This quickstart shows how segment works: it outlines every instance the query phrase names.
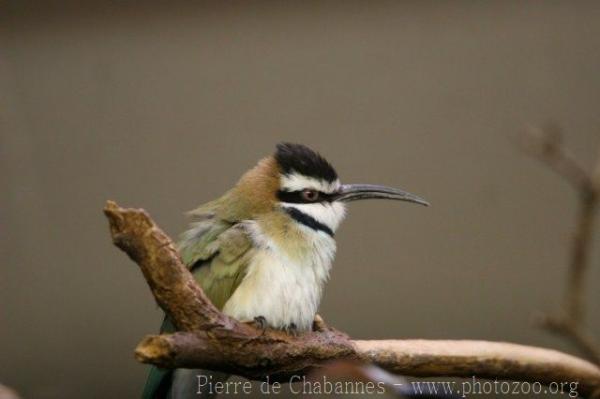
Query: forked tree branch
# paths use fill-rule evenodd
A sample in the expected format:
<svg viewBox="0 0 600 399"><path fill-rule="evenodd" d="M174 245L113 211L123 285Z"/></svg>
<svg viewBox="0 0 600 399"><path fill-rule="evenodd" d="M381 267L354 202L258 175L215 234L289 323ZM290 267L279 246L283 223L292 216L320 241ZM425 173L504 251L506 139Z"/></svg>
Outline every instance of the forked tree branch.
<svg viewBox="0 0 600 399"><path fill-rule="evenodd" d="M563 145L561 131L556 127L549 127L545 129L535 128L528 129L522 137L521 143L526 152L536 158L561 175L575 189L579 199L576 223L571 240L564 301L560 313L555 316L544 316L540 321L540 325L548 331L561 335L570 341L595 363L600 365L600 345L587 329L585 320L586 274L589 269L589 255L592 242L593 226L597 213L600 196L600 155L592 172L588 172L577 161Z"/></svg>
<svg viewBox="0 0 600 399"><path fill-rule="evenodd" d="M144 210L120 208L116 203L109 201L104 210L109 222L114 243L131 257L140 267L158 303L173 320L181 331L173 334L146 336L136 349L136 358L142 362L168 368L184 367L209 369L237 374L251 379L262 380L269 376L274 380L285 380L293 375L302 375L314 370L333 360L347 360L373 363L391 372L414 376L479 377L531 381L547 384L554 382L579 382L579 394L591 397L600 397L600 369L589 362L557 351L514 344L481 341L409 340L352 340L344 334L321 324L316 331L296 336L273 330L259 331L251 325L239 322L221 313L211 304L180 259L170 238L157 227Z"/></svg>

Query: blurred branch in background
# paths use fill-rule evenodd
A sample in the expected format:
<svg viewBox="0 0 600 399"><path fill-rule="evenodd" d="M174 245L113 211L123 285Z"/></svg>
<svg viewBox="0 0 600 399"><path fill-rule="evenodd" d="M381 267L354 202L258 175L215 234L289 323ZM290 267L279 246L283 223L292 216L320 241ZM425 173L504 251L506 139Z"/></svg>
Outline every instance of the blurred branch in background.
<svg viewBox="0 0 600 399"><path fill-rule="evenodd" d="M588 172L571 154L565 147L563 143L561 130L555 126L551 126L544 128L528 128L520 138L520 144L528 154L538 159L563 177L576 190L579 202L575 229L570 242L570 250L566 286L562 308L559 314L551 316L546 315L538 321L539 325L549 331L564 337L573 343L593 362L600 365L600 345L587 329L586 322L586 273L589 269L589 257L592 240L594 222L597 212L600 195L600 153L592 171Z"/></svg>
<svg viewBox="0 0 600 399"><path fill-rule="evenodd" d="M13 390L1 384L0 385L0 399L20 399L19 395Z"/></svg>
<svg viewBox="0 0 600 399"><path fill-rule="evenodd" d="M305 375L333 360L343 360L375 365L396 374L424 377L432 376L473 377L527 381L549 384L558 381L578 381L580 394L591 397L600 397L600 369L589 362L557 351L508 343L462 340L352 340L346 335L319 322L315 331L296 336L280 331L269 329L262 331L249 324L240 322L222 313L212 305L181 260L171 240L142 209L124 209L109 200L104 210L109 222L113 242L137 263L145 277L158 303L179 328L178 333L146 336L136 349L136 359L165 368L202 368L240 375L251 379L264 380L268 375L272 381L289 381L290 376Z"/></svg>

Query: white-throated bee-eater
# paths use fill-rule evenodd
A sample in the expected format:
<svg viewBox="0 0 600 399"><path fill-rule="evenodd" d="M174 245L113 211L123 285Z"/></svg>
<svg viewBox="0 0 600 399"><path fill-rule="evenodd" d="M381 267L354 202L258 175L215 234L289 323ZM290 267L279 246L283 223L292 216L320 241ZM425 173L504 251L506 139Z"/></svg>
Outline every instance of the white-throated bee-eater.
<svg viewBox="0 0 600 399"><path fill-rule="evenodd" d="M365 199L391 199L428 205L426 201L400 189L368 184L341 184L333 167L320 155L304 145L284 143L278 145L274 155L265 158L243 175L236 185L221 197L190 212L193 219L189 229L182 235L179 247L181 256L210 300L224 313L241 321L256 322L262 326L299 332L310 330L321 299L323 287L328 278L336 248L334 234L345 215L347 202ZM185 369L165 370L152 367L143 394L144 399L183 399L199 397L199 375L216 372ZM160 331L174 331L173 325L166 319Z"/></svg>

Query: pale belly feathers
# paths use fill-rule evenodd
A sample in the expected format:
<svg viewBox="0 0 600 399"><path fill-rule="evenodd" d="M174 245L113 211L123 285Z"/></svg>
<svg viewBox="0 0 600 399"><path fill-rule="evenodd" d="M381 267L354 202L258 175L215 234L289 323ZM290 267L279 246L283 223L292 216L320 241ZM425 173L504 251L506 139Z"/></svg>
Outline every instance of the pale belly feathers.
<svg viewBox="0 0 600 399"><path fill-rule="evenodd" d="M241 321L251 321L260 316L264 317L270 327L281 329L294 328L300 331L310 330L322 296L323 287L328 278L336 247L334 238L322 232L316 232L308 228L302 227L306 241L302 245L307 249L292 257L261 232L259 226L252 222L245 222L257 247L256 255L252 259L245 277L223 308L223 312Z"/></svg>

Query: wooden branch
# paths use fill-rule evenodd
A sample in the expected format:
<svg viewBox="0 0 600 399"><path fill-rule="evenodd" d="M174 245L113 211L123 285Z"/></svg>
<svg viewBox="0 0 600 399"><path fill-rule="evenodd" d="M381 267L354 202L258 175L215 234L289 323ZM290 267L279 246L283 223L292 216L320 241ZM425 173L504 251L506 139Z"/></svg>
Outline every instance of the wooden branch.
<svg viewBox="0 0 600 399"><path fill-rule="evenodd" d="M589 394L600 386L600 370L589 362L557 351L508 343L465 340L357 340L349 342L335 335L309 334L298 337L276 341L271 338L260 339L244 337L233 340L226 334L218 339L218 345L210 341L205 333L177 333L170 335L157 335L145 337L136 350L136 356L141 362L157 364L163 367L190 367L215 370L240 375L250 379L261 380L270 375L270 381L288 381L291 376L305 374L329 361L338 360L359 360L371 363L393 373L418 377L446 376L461 377L477 376L481 378L522 380L547 384L559 381L578 381L580 393Z"/></svg>
<svg viewBox="0 0 600 399"><path fill-rule="evenodd" d="M104 209L104 213L109 220L112 239L114 244L128 254L131 259L138 264L159 305L171 318L179 329L185 331L192 331L216 325L228 326L228 321L221 312L217 310L196 283L188 270L181 261L173 243L167 235L159 228L155 224L144 210L119 208L113 201L108 201Z"/></svg>
<svg viewBox="0 0 600 399"><path fill-rule="evenodd" d="M357 349L361 356L387 370L398 374L422 377L439 376L471 377L474 375L481 378L535 381L546 384L558 381L580 381L581 394L590 394L599 388L598 367L582 359L553 350L508 343L465 340L385 340L383 341L354 341Z"/></svg>
<svg viewBox="0 0 600 399"><path fill-rule="evenodd" d="M145 337L136 349L136 357L139 361L169 368L201 368L237 374L252 379L286 380L290 375L303 375L322 366L327 362L340 359L373 363L389 371L414 376L433 376L503 378L544 383L566 381L579 383L579 394L600 398L600 369L589 362L556 351L512 344L480 341L441 341L411 340L353 341L344 334L319 322L320 330L296 336L273 330L259 331L251 325L239 322L221 313L211 304L180 259L169 238L160 230L143 210L119 208L114 202L108 202L105 208L114 242L138 264L158 302L182 331L173 334L155 335Z"/></svg>
<svg viewBox="0 0 600 399"><path fill-rule="evenodd" d="M250 379L261 380L270 375L270 381L286 381L291 375L302 375L325 362L338 359L358 360L358 356L352 341L345 335L336 331L303 334L296 337L283 332L268 330L262 335L260 331L253 334L241 334L234 328L233 330L222 330L209 334L204 331L189 333L178 333L167 335L153 335L145 337L136 349L136 357L140 362L156 364L166 368L182 367L215 370L243 376Z"/></svg>
<svg viewBox="0 0 600 399"><path fill-rule="evenodd" d="M595 363L600 365L600 345L585 327L585 320L586 274L589 267L589 254L592 241L593 225L596 216L600 194L600 154L593 172L589 173L572 157L570 153L563 145L560 130L554 127L543 129L529 129L523 137L522 143L527 152L556 171L572 185L577 192L579 200L575 229L570 244L570 252L565 294L562 310L558 316L545 316L539 320L539 325L549 331L556 334L561 335L570 341Z"/></svg>

